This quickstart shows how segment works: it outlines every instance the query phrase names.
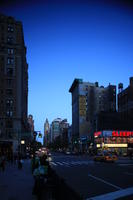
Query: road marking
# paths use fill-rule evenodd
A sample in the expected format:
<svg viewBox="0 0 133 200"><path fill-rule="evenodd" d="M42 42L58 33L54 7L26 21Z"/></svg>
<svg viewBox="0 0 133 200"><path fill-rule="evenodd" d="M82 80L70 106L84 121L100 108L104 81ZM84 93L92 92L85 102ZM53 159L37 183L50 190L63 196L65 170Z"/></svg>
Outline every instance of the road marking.
<svg viewBox="0 0 133 200"><path fill-rule="evenodd" d="M55 162L51 161L51 163L50 161L51 165L57 166L58 165L69 167L75 166L78 165L76 166L81 165L95 164L94 163L93 161L70 161L66 162L62 161L58 162L60 161L56 162L58 161Z"/></svg>
<svg viewBox="0 0 133 200"><path fill-rule="evenodd" d="M75 165L77 165L77 162L70 162L70 164Z"/></svg>
<svg viewBox="0 0 133 200"><path fill-rule="evenodd" d="M75 163L79 165L82 165L83 163L83 161L76 161Z"/></svg>
<svg viewBox="0 0 133 200"><path fill-rule="evenodd" d="M60 165L64 165L64 164L60 162L55 162Z"/></svg>
<svg viewBox="0 0 133 200"><path fill-rule="evenodd" d="M53 162L51 162L49 163L55 166L57 166L57 164Z"/></svg>
<svg viewBox="0 0 133 200"><path fill-rule="evenodd" d="M93 197L88 198L85 200L104 200L102 199L111 200L115 200L115 199L128 196L133 195L133 187L131 187L117 191L101 195L100 195Z"/></svg>
<svg viewBox="0 0 133 200"><path fill-rule="evenodd" d="M71 163L63 162L61 163L65 164L66 167L71 167L70 164Z"/></svg>
<svg viewBox="0 0 133 200"><path fill-rule="evenodd" d="M88 174L88 176L93 178L104 183L113 187L120 190L123 189L121 187L117 186L106 181L102 179L97 177L90 174Z"/></svg>

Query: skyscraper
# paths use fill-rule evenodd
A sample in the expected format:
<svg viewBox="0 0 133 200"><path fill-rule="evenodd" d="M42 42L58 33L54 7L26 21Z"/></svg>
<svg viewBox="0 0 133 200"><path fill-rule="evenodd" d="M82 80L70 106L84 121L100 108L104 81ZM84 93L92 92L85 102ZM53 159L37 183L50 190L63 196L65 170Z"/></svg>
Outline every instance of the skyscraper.
<svg viewBox="0 0 133 200"><path fill-rule="evenodd" d="M24 42L23 27L21 22L17 21L12 17L5 16L0 14L0 136L1 146L8 143L11 148L15 151L17 148L21 139L24 137L23 133L27 131L27 113L28 91L28 65L26 59L26 47Z"/></svg>
<svg viewBox="0 0 133 200"><path fill-rule="evenodd" d="M43 140L44 147L46 145L47 146L50 142L50 125L47 118L46 119L46 120L44 124L44 142Z"/></svg>

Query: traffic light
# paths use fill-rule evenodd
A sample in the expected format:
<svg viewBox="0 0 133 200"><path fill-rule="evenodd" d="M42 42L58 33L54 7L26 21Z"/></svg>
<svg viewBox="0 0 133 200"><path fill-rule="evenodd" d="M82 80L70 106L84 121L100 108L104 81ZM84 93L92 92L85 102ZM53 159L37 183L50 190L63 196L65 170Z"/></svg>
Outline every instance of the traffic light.
<svg viewBox="0 0 133 200"><path fill-rule="evenodd" d="M39 138L42 138L42 134L40 132L38 135Z"/></svg>

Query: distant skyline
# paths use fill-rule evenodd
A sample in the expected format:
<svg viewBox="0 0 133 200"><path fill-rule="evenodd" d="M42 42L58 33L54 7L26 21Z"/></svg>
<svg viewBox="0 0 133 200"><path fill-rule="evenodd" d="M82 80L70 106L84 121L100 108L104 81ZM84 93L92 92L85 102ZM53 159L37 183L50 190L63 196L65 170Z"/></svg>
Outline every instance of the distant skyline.
<svg viewBox="0 0 133 200"><path fill-rule="evenodd" d="M133 76L133 6L129 2L125 3L125 1L98 1L55 1L46 0L43 4L41 0L36 2L32 1L20 1L18 4L17 1L5 1L0 6L0 13L7 15L12 16L17 20L23 23L24 38L27 49L27 60L29 67L29 85L28 108L28 114L32 114L35 122L35 129L43 133L44 123L47 117L50 123L56 118L67 118L70 125L72 120L71 103L71 94L69 93L69 89L74 79L79 78L86 82L94 82L98 81L100 85L106 86L110 83L118 86L118 83L122 82L125 89L129 84L129 77Z"/></svg>

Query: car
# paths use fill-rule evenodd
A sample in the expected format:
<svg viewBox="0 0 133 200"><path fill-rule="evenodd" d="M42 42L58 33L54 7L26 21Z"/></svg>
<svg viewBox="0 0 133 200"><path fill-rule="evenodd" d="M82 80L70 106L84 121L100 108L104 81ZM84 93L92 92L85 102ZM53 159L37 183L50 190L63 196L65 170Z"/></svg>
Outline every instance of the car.
<svg viewBox="0 0 133 200"><path fill-rule="evenodd" d="M128 156L127 152L125 152L121 155L124 157L127 157Z"/></svg>
<svg viewBox="0 0 133 200"><path fill-rule="evenodd" d="M114 162L118 159L116 155L112 155L112 154L107 152L105 153L101 153L103 152L99 153L95 156L94 157L94 161L98 161L109 162Z"/></svg>
<svg viewBox="0 0 133 200"><path fill-rule="evenodd" d="M66 155L70 155L72 153L70 151L66 151L65 153Z"/></svg>
<svg viewBox="0 0 133 200"><path fill-rule="evenodd" d="M94 156L94 161L104 161L104 154L102 153L98 153L98 154Z"/></svg>
<svg viewBox="0 0 133 200"><path fill-rule="evenodd" d="M107 162L115 162L117 160L117 156L115 155L109 154L105 154L104 157L104 161Z"/></svg>

